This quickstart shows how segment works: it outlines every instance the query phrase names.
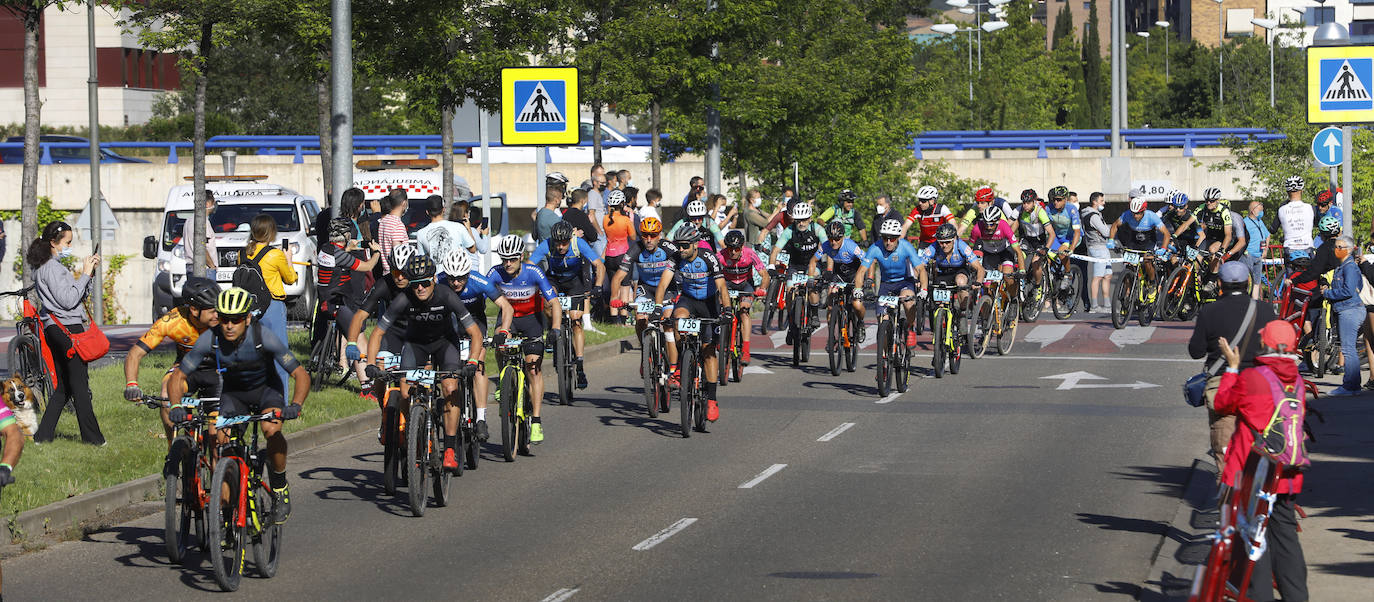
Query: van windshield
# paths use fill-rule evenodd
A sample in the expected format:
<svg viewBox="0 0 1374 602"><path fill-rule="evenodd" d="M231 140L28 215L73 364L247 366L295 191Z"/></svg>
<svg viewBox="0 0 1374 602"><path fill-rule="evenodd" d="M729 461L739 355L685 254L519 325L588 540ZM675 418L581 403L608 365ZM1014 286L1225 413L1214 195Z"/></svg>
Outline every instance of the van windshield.
<svg viewBox="0 0 1374 602"><path fill-rule="evenodd" d="M275 220L279 234L300 231L300 224L295 206L290 204L218 205L210 215L208 220L215 233L233 232L243 225L245 232L253 218L260 214L267 214ZM171 251L181 240L186 221L193 216L194 211L189 209L167 213L164 223L162 241L163 251Z"/></svg>

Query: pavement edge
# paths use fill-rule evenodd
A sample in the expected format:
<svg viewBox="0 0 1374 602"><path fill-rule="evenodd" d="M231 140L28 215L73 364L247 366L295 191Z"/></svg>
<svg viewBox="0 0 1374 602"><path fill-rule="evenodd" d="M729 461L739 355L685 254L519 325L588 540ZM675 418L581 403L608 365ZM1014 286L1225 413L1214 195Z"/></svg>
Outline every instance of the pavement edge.
<svg viewBox="0 0 1374 602"><path fill-rule="evenodd" d="M1217 468L1207 454L1194 459L1174 516L1164 532L1145 580L1141 583L1137 599L1145 602L1186 600L1198 565L1205 562L1210 546L1209 536L1216 530L1214 520L1209 517L1218 488L1216 482Z"/></svg>

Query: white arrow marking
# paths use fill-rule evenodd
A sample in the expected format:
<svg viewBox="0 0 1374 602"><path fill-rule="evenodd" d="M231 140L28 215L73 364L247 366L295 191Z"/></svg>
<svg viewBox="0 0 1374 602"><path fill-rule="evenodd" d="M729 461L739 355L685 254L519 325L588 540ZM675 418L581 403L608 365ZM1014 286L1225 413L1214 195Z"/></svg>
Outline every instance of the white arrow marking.
<svg viewBox="0 0 1374 602"><path fill-rule="evenodd" d="M774 348L779 348L785 346L785 342L787 334L786 329L773 332L768 335Z"/></svg>
<svg viewBox="0 0 1374 602"><path fill-rule="evenodd" d="M1064 338L1073 329L1075 325L1071 324L1042 324L1034 327L1026 336L1024 340L1028 343L1038 343L1042 349L1046 346L1054 343Z"/></svg>
<svg viewBox="0 0 1374 602"><path fill-rule="evenodd" d="M765 368L758 366L745 366L742 371L743 374L773 374L774 372Z"/></svg>
<svg viewBox="0 0 1374 602"><path fill-rule="evenodd" d="M1109 340L1119 348L1129 345L1141 344L1148 342L1155 332L1155 326L1129 326L1120 330L1116 330L1109 336Z"/></svg>
<svg viewBox="0 0 1374 602"><path fill-rule="evenodd" d="M1334 132L1328 132L1326 139L1322 144L1328 151L1328 159L1327 163L1333 164L1337 162L1337 153L1341 146L1341 143Z"/></svg>
<svg viewBox="0 0 1374 602"><path fill-rule="evenodd" d="M1055 390L1085 389L1100 388L1121 388L1138 389L1158 387L1159 385L1138 381L1132 383L1105 384L1101 383L1079 384L1084 380L1107 380L1103 377L1081 371L1041 377L1041 379L1062 380Z"/></svg>
<svg viewBox="0 0 1374 602"><path fill-rule="evenodd" d="M876 338L877 324L871 324L864 327L864 343L859 347L862 349L872 347L876 342Z"/></svg>

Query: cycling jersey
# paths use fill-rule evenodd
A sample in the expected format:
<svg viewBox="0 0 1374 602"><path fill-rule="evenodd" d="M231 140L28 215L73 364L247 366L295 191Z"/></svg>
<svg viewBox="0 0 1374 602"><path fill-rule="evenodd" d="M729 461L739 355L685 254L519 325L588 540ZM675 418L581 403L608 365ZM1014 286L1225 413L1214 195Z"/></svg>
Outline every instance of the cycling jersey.
<svg viewBox="0 0 1374 602"><path fill-rule="evenodd" d="M833 272L843 280L850 281L864 264L865 253L859 245L849 238L843 238L838 246L827 240L821 244L815 255L818 259L829 258L834 263Z"/></svg>
<svg viewBox="0 0 1374 602"><path fill-rule="evenodd" d="M601 258L590 245L583 238L575 237L569 245L568 251L561 255L552 250L552 240L542 241L531 254L528 261L533 264L547 263L549 276L559 280L582 277L584 267Z"/></svg>
<svg viewBox="0 0 1374 602"><path fill-rule="evenodd" d="M487 278L511 304L515 318L542 312L544 301L553 301L556 297L557 293L541 269L525 262L517 274L507 274L500 265L495 266L487 273Z"/></svg>
<svg viewBox="0 0 1374 602"><path fill-rule="evenodd" d="M862 230L864 227L863 219L860 217L856 207L847 211L831 206L816 219L821 222L837 221L845 226L844 236L851 238L856 230Z"/></svg>
<svg viewBox="0 0 1374 602"><path fill-rule="evenodd" d="M1206 238L1221 241L1225 235L1224 228L1232 225L1231 211L1220 203L1216 211L1209 211L1204 205L1195 210L1194 214L1199 224L1204 230Z"/></svg>
<svg viewBox="0 0 1374 602"><path fill-rule="evenodd" d="M345 248L342 243L328 242L317 254L315 275L318 299L341 301L349 299L350 283L353 277L353 272L358 270L362 262Z"/></svg>
<svg viewBox="0 0 1374 602"><path fill-rule="evenodd" d="M814 236L814 242L808 241L803 244L802 237L798 236L801 232L795 223L784 231L775 244L775 249L780 249L788 254L790 268L799 270L807 268L812 257L814 257L820 245L820 241L825 240L826 236L822 227L818 224L811 222L810 229Z"/></svg>
<svg viewBox="0 0 1374 602"><path fill-rule="evenodd" d="M1022 211L1018 217L1018 233L1020 238L1037 246L1043 246L1048 241L1050 233L1054 231L1053 225L1043 207L1038 207L1033 211Z"/></svg>
<svg viewBox="0 0 1374 602"><path fill-rule="evenodd" d="M190 311L188 307L182 306L173 309L157 320L141 338L135 344L148 353L164 340L169 339L175 342L177 349L176 355L178 363L188 351L194 346L203 330L197 330L190 322Z"/></svg>
<svg viewBox="0 0 1374 602"><path fill-rule="evenodd" d="M990 229L985 222L980 220L975 222L970 235L970 242L979 243L979 248L985 253L1002 253L1008 250L1010 246L1016 244L1016 238L1011 225L1006 219L1000 220L995 229Z"/></svg>
<svg viewBox="0 0 1374 602"><path fill-rule="evenodd" d="M623 263L620 267L620 271L632 274L637 282L649 287L657 287L664 271L672 264L677 252L676 247L666 241L660 241L657 247L652 250L642 249L634 255L632 259Z"/></svg>
<svg viewBox="0 0 1374 602"><path fill-rule="evenodd" d="M1343 217L1343 213L1339 206L1332 202L1324 212L1319 209L1315 210L1317 214L1315 218L1316 221L1328 216L1334 217L1339 221L1341 221Z"/></svg>
<svg viewBox="0 0 1374 602"><path fill-rule="evenodd" d="M1283 247L1290 250L1306 250L1313 247L1312 232L1315 222L1315 211L1313 207L1300 200L1293 200L1279 207L1276 218L1277 225L1270 230L1280 230L1283 234Z"/></svg>
<svg viewBox="0 0 1374 602"><path fill-rule="evenodd" d="M941 251L938 244L930 246L920 252L922 263L933 263L939 271L944 272L966 268L971 264L980 262L971 247L962 240L956 238L954 252L947 254Z"/></svg>
<svg viewBox="0 0 1374 602"><path fill-rule="evenodd" d="M1177 244L1189 246L1196 246L1200 241L1202 228L1196 223L1191 227L1176 235L1179 229L1193 215L1186 213L1180 217L1174 208L1167 208L1158 215L1161 222L1174 238Z"/></svg>
<svg viewBox="0 0 1374 602"><path fill-rule="evenodd" d="M1156 232L1163 224L1158 214L1151 211L1145 211L1142 217L1138 219L1129 211L1120 215L1119 222L1127 228L1118 229L1118 237L1126 247L1135 250L1144 251L1157 247Z"/></svg>
<svg viewBox="0 0 1374 602"><path fill-rule="evenodd" d="M1016 220L1019 215L1019 210L1014 206L1001 197L996 197L993 202L993 206L997 206L1003 210L1005 219L1012 221ZM960 220L966 224L973 224L981 218L980 213L976 205L967 210ZM930 242L934 242L933 237Z"/></svg>
<svg viewBox="0 0 1374 602"><path fill-rule="evenodd" d="M1042 209L1046 214L1055 233L1057 245L1072 244L1075 232L1081 231L1081 223L1078 208L1066 202L1062 209L1055 210L1052 202L1049 207Z"/></svg>
<svg viewBox="0 0 1374 602"><path fill-rule="evenodd" d="M877 263L881 280L885 282L911 281L911 270L924 264L926 260L907 240L898 240L896 248L891 252L886 251L884 243L880 242L872 245L864 254L861 264L866 267Z"/></svg>
<svg viewBox="0 0 1374 602"><path fill-rule="evenodd" d="M741 249L740 259L731 261L728 257L728 251L724 251L717 256L725 279L731 284L752 283L752 274L756 271L763 273L767 269L762 259L750 248L746 246Z"/></svg>
<svg viewBox="0 0 1374 602"><path fill-rule="evenodd" d="M457 341L461 335L454 331L451 316L456 318L460 328L465 329L469 326L475 325L475 321L457 293L446 287L435 286L429 299L422 300L417 297L413 289L407 291L392 302L386 312L378 321L377 328L391 331L393 322L404 314L408 319L408 325L405 332L406 343L429 343L442 339Z"/></svg>
<svg viewBox="0 0 1374 602"><path fill-rule="evenodd" d="M721 263L716 255L698 251L695 257L691 260L681 259L676 260L671 270L676 278L683 296L701 300L711 299L717 292L715 284L716 279L723 278Z"/></svg>
<svg viewBox="0 0 1374 602"><path fill-rule="evenodd" d="M953 215L945 205L936 203L929 212L922 212L918 206L907 215L906 220L919 224L919 241L923 244L927 245L935 242L935 232L939 226L949 222L953 219ZM970 210L971 215L974 210Z"/></svg>
<svg viewBox="0 0 1374 602"><path fill-rule="evenodd" d="M213 361L221 372L224 391L244 391L260 389L264 387L275 388L276 374L275 363L289 374L301 365L281 340L267 328L263 328L258 322L252 322L238 342L231 342L224 338L221 327L213 328L209 336L200 337L183 358L178 369L188 376L204 361ZM222 413L225 407L221 404Z"/></svg>
<svg viewBox="0 0 1374 602"><path fill-rule="evenodd" d="M674 239L677 232L683 227L694 226L698 227L700 240L699 246L704 249L709 249L714 252L718 248L722 247L724 243L724 232L713 222L700 217L695 220L685 219L678 221L665 238L669 240Z"/></svg>

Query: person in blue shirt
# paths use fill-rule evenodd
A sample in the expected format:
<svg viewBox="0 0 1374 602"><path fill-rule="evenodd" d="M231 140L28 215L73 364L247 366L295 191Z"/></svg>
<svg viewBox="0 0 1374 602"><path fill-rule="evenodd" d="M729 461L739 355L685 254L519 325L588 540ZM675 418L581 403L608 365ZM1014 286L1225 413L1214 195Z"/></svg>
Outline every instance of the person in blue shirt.
<svg viewBox="0 0 1374 602"><path fill-rule="evenodd" d="M967 307L969 302L969 292L967 288L971 282L982 282L985 277L985 270L980 260L969 245L958 237L952 225L947 224L948 228L941 226L936 235L937 244L928 247L920 253L924 270L935 270L929 279L932 284L962 287L958 292L958 298L961 304Z"/></svg>
<svg viewBox="0 0 1374 602"><path fill-rule="evenodd" d="M1171 239L1171 234L1156 213L1149 211L1145 199L1136 197L1130 200L1129 211L1121 215L1111 226L1107 243L1109 249L1116 249L1119 229L1122 236L1120 242L1126 249L1142 253L1148 253L1152 251L1157 255L1165 256ZM1156 294L1155 285L1158 280L1154 261L1145 261L1143 270L1147 279L1147 301L1153 303ZM1157 240L1157 234L1162 236Z"/></svg>
<svg viewBox="0 0 1374 602"><path fill-rule="evenodd" d="M675 233L673 242L678 249L677 259L672 266L664 270L655 293L655 304L663 306L671 281L676 280L680 289L672 315L674 319L665 324L665 335L676 337L677 321L684 318L708 318L728 321L733 317L724 274L717 255L699 247L700 231L694 228L682 228ZM715 328L703 326L699 337L703 344L700 352L704 366L704 389L707 399L707 419L713 422L718 419L719 411L716 395L718 378ZM675 367L671 381L672 386L680 386L681 369ZM676 346L676 339L669 339Z"/></svg>
<svg viewBox="0 0 1374 602"><path fill-rule="evenodd" d="M514 309L498 288L482 275L471 273L471 257L465 250L454 248L440 262L443 268L443 281L459 296L460 300L476 322L485 340L488 330L486 311L486 300L491 300L499 310L499 338L503 339L509 336ZM472 381L476 412L476 431L480 442L487 442L488 430L485 417L490 382L485 376L485 347L478 352L476 368L479 376ZM467 347L460 350L464 361L469 360Z"/></svg>
<svg viewBox="0 0 1374 602"><path fill-rule="evenodd" d="M584 296L579 305L569 308L569 317L572 323L578 389L585 389L588 385L583 366L584 334L583 314L588 310L588 295L593 289L588 287L587 272L589 267L594 273L594 288L601 297L605 280L605 269L600 257L590 245L580 237L574 237L572 224L562 220L551 228L550 238L540 243L530 255L529 263L536 265L546 263L546 271L560 295L569 297Z"/></svg>
<svg viewBox="0 0 1374 602"><path fill-rule="evenodd" d="M1333 216L1338 222L1342 222L1343 214L1342 209L1334 203L1334 196L1332 190L1325 190L1317 194L1316 198L1315 217L1315 223L1319 222L1323 216Z"/></svg>
<svg viewBox="0 0 1374 602"><path fill-rule="evenodd" d="M1056 186L1049 191L1050 203L1045 209L1055 234L1055 239L1050 248L1057 253L1063 274L1068 274L1070 255L1080 242L1082 234L1081 220L1077 206L1068 203L1069 190L1064 186ZM1066 290L1071 284L1068 278L1061 278L1059 284L1060 290Z"/></svg>
<svg viewBox="0 0 1374 602"><path fill-rule="evenodd" d="M526 379L532 405L530 443L537 444L544 440L541 417L544 383L541 367L545 347L544 343L545 313L546 309L553 314L548 319L550 341L559 340L562 315L561 305L557 301L557 292L539 267L523 261L524 241L519 235L509 234L500 239L496 249L502 263L492 267L485 276L511 304L514 315L511 321L511 331L523 340L521 348L524 354ZM500 348L506 343L506 337L499 332L492 340L492 348Z"/></svg>
<svg viewBox="0 0 1374 602"><path fill-rule="evenodd" d="M611 286L613 290L618 289L627 277L633 282L634 296L636 300L643 298L652 299L665 271L673 264L677 256L677 248L670 242L663 240L663 231L662 222L656 217L645 217L639 225L640 243L637 251L627 260L622 263L616 273L612 275ZM648 321L648 315L636 311L637 317L635 327L637 339L641 337ZM670 364L675 365L677 360L676 345L668 345L666 350ZM669 293L676 293L676 284L669 276ZM663 310L668 312L672 306L670 302Z"/></svg>
<svg viewBox="0 0 1374 602"><path fill-rule="evenodd" d="M908 241L902 238L903 221L890 218L883 221L879 228L879 239L864 254L862 261L863 273L860 277L873 277L880 282L877 290L878 296L914 296L903 304L909 324L915 324L916 299L924 299L927 293L928 277L922 266L925 261L922 252L918 252ZM937 228L937 242L939 233L955 237L955 227L948 222ZM906 343L909 348L916 344L914 330L906 333ZM926 250L939 246L938 242ZM917 287L917 277L921 281Z"/></svg>
<svg viewBox="0 0 1374 602"><path fill-rule="evenodd" d="M1263 261L1266 245L1272 234L1263 220L1264 212L1263 202L1253 201L1249 204L1248 215L1243 220L1247 242L1246 253L1240 258L1251 271L1251 281L1253 285L1252 296L1258 298L1264 280L1263 267Z"/></svg>

